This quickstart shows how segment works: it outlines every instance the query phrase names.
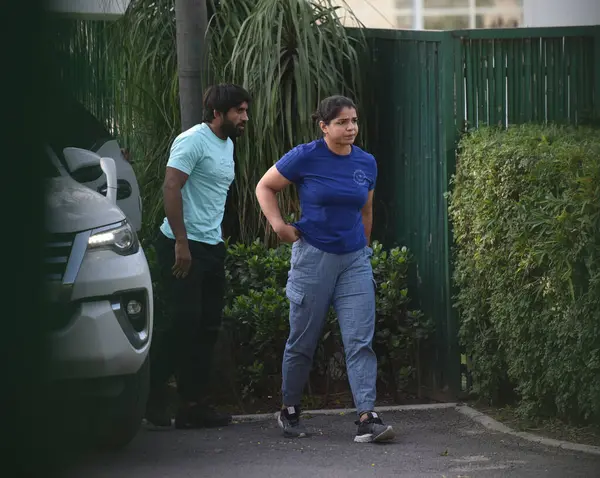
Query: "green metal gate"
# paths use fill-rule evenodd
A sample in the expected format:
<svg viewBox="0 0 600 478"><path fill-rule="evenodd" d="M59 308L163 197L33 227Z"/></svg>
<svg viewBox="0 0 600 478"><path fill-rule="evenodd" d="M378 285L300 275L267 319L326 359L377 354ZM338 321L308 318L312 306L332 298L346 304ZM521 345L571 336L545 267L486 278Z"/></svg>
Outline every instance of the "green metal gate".
<svg viewBox="0 0 600 478"><path fill-rule="evenodd" d="M363 99L363 113L367 115L368 147L378 160L380 177L376 193L375 236L390 244L406 245L413 253L417 266L413 280L420 306L436 323L435 342L421 362L427 364L428 395L442 399L457 399L465 392L466 370L461 358L458 335L459 319L453 306L451 227L448 216L446 195L456 164L456 143L465 130L485 124L502 125L530 122L581 122L600 115L600 27L446 31L395 31L369 30L365 32L369 46L369 57L365 62L365 95Z"/></svg>

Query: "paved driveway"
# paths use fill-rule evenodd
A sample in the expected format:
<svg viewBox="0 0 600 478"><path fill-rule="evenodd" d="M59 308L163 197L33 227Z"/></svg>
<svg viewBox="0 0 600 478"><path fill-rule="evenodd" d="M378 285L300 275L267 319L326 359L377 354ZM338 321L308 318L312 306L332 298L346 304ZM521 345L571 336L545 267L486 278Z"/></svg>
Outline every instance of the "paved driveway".
<svg viewBox="0 0 600 478"><path fill-rule="evenodd" d="M114 454L91 454L69 472L71 477L150 478L172 478L195 477L241 478L300 477L316 478L393 477L413 478L502 477L589 478L600 477L600 457L545 447L506 435L489 431L453 409L394 412L384 414L385 421L394 424L398 434L396 441L386 445L356 444L352 441L355 428L352 415L314 416L305 423L317 433L314 437L296 441L282 438L274 420L236 424L220 430L168 431L159 432L143 430L127 450Z"/></svg>

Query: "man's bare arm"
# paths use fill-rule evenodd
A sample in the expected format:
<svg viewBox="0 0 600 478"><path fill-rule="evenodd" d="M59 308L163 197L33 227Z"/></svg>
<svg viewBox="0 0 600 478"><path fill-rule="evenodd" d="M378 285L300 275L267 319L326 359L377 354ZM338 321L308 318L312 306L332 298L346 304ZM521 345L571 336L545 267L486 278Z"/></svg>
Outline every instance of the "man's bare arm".
<svg viewBox="0 0 600 478"><path fill-rule="evenodd" d="M187 181L189 175L175 168L167 167L163 187L164 207L167 219L177 242L187 242L187 234L183 217L183 206L181 190Z"/></svg>

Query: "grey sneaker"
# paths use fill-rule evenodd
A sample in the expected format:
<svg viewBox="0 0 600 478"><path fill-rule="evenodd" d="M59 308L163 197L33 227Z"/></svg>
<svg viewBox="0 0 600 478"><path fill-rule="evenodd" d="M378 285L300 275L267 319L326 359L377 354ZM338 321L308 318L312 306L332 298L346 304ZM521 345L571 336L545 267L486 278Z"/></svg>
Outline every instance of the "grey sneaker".
<svg viewBox="0 0 600 478"><path fill-rule="evenodd" d="M301 411L299 406L291 406L281 410L278 414L278 425L282 428L284 436L290 438L303 438L309 436L305 428L300 422L300 417Z"/></svg>
<svg viewBox="0 0 600 478"><path fill-rule="evenodd" d="M357 432L354 441L358 443L363 443L382 442L392 440L395 436L392 426L384 425L379 415L374 412L369 412L367 419L361 422L360 420L355 422L358 426Z"/></svg>

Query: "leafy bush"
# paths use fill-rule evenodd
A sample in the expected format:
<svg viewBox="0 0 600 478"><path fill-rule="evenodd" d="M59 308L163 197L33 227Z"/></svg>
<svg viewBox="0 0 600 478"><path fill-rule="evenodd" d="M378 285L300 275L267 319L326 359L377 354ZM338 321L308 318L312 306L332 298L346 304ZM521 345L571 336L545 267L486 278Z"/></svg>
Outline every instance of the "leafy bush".
<svg viewBox="0 0 600 478"><path fill-rule="evenodd" d="M428 338L433 331L433 322L429 319L425 319L421 311L408 309L410 301L407 284L407 277L410 260L407 248L395 248L389 251L384 251L382 245L375 243L373 247L374 254L372 260L374 275L377 284L376 307L377 314L375 342L374 347L379 357L379 366L388 372L379 375L390 386L394 394L412 379L416 379L420 385L419 348L421 340Z"/></svg>
<svg viewBox="0 0 600 478"><path fill-rule="evenodd" d="M523 414L567 418L575 420L600 420L600 252L600 133L592 128L525 125L507 129L482 128L464 137L460 144L458 165L450 198L450 211L456 243L455 280L458 287L457 303L461 316L461 339L471 357L476 391L491 399L503 399L515 391Z"/></svg>
<svg viewBox="0 0 600 478"><path fill-rule="evenodd" d="M290 245L282 245L274 249L265 247L261 242L257 241L250 245L237 244L228 248L227 268L228 286L228 304L225 310L226 325L232 339L238 376L237 381L244 397L276 394L280 388L281 361L289 329L288 318L289 303L285 293L291 250ZM381 378L394 390L416 377L418 362L418 341L427 338L431 330L431 322L424 319L420 311L410 311L406 280L409 258L406 248L385 251L380 244L374 243L372 261L377 287L377 319L375 349L380 358ZM345 380L345 367L341 337L334 311L330 310L319 346L315 356L314 375L324 378L325 390L320 390L327 395L331 380Z"/></svg>
<svg viewBox="0 0 600 478"><path fill-rule="evenodd" d="M219 375L228 377L223 382L229 395L233 394L246 401L252 401L257 398L278 395L281 384L281 362L289 330L288 316L289 304L285 291L291 256L291 245L285 244L271 249L258 240L248 245L240 244L227 245L226 272L227 284L224 317L224 333L216 353ZM385 251L381 244L374 243L372 262L377 289L376 298L376 332L374 347L379 359L379 376L381 383L394 393L414 382L419 382L419 344L433 332L432 322L424 318L420 311L409 309L410 300L406 282L410 258L406 248ZM316 354L308 390L325 396L324 403L335 384L344 390L348 390L342 341L338 323L333 308L329 312ZM161 329L169 325L160 282L155 280L153 284L155 300L155 329ZM147 244L146 252L154 279L158 274L154 249Z"/></svg>

